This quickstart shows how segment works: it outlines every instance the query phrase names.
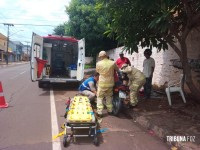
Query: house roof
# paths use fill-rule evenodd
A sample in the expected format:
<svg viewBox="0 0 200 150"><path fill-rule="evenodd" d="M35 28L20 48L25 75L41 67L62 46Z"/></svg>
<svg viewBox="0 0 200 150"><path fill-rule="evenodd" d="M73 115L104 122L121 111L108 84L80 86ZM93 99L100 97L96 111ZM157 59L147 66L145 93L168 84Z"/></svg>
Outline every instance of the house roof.
<svg viewBox="0 0 200 150"><path fill-rule="evenodd" d="M5 34L0 33L0 39L7 40L7 36L3 35Z"/></svg>

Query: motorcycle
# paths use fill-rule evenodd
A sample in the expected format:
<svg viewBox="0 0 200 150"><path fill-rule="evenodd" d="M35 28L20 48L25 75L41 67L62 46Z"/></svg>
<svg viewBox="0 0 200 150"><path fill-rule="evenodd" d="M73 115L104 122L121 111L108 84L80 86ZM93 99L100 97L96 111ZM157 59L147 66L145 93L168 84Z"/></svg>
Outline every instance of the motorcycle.
<svg viewBox="0 0 200 150"><path fill-rule="evenodd" d="M118 116L120 112L129 107L130 99L130 95L129 97L130 92L129 87L127 85L123 85L123 84L121 85L117 85L114 87L113 96L113 102L112 100L113 106L113 114L116 116Z"/></svg>

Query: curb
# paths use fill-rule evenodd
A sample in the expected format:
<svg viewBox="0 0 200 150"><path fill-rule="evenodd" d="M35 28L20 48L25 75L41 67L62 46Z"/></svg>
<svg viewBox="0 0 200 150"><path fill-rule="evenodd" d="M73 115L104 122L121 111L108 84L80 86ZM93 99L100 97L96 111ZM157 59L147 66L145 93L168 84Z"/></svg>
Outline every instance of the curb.
<svg viewBox="0 0 200 150"><path fill-rule="evenodd" d="M174 150L195 150L200 149L200 146L197 145L193 143L189 142L168 142L167 140L167 136L174 135L172 131L166 128L164 128L160 126L156 125L149 119L143 114L141 114L137 112L129 111L129 113L132 117L134 121L147 130L152 136L154 135L161 139L161 140L167 144L171 147L175 147Z"/></svg>
<svg viewBox="0 0 200 150"><path fill-rule="evenodd" d="M8 65L6 64L0 64L0 68L3 68L16 65L25 64L30 63L28 62L17 62L11 63L11 61Z"/></svg>

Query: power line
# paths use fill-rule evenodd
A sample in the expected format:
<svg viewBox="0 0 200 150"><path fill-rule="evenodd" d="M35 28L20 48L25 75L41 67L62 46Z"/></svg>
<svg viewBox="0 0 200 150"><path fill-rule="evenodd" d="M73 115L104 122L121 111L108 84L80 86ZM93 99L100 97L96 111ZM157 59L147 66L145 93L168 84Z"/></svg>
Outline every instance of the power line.
<svg viewBox="0 0 200 150"><path fill-rule="evenodd" d="M24 13L23 11L21 14L13 12L12 14L17 14L16 18L15 16L14 18L13 15L9 15L9 14L4 15L3 12L0 12L0 16L2 16L6 19L10 19L25 20L36 20L41 21L39 20L44 21L48 21L48 19L40 19L36 18L38 19L33 19L33 17L31 16L26 16L25 18ZM47 15L49 19L50 18L55 18L52 20L58 21L59 23L60 19L65 19L69 18L69 16L66 12L65 14L63 13L57 13L53 12L53 14L49 14Z"/></svg>
<svg viewBox="0 0 200 150"><path fill-rule="evenodd" d="M24 9L18 10L19 9L13 8L5 8L7 9L1 8L3 10L8 10L10 12L21 13L25 13L23 12L27 10ZM65 10L64 8L63 11L59 10L53 10L53 14L64 14L62 13L66 11ZM3 13L5 12L0 12Z"/></svg>
<svg viewBox="0 0 200 150"><path fill-rule="evenodd" d="M17 34L13 36L14 37L10 39L17 38L30 38L30 37L22 35L23 34Z"/></svg>
<svg viewBox="0 0 200 150"><path fill-rule="evenodd" d="M4 18L8 20L9 20L13 19L25 21L27 20L36 21L40 21L53 22L61 22L59 21L64 19L68 20L66 18L62 17L61 16L59 20L57 17L57 20L54 19L50 20L45 19L47 20L42 19L38 19L26 18Z"/></svg>
<svg viewBox="0 0 200 150"><path fill-rule="evenodd" d="M5 26L6 24L8 28L7 31L7 45L6 49L7 47L6 56L6 63L8 66L8 53L9 39L9 27L11 26L15 26L13 24L9 23L4 23Z"/></svg>
<svg viewBox="0 0 200 150"><path fill-rule="evenodd" d="M67 16L52 16L50 15L49 17L49 14L47 19L40 19L36 18L32 19L34 18L30 16L31 17L16 17L18 18L14 17L15 18L11 17L4 17L4 21L5 19L10 20L14 19L19 20L27 20L42 21L47 21L54 22L58 22L63 19L67 19L69 17ZM54 18L51 17L56 17L56 19ZM2 19L1 15L0 13L0 16Z"/></svg>
<svg viewBox="0 0 200 150"><path fill-rule="evenodd" d="M15 23L17 24L13 23L0 23L1 24L10 24L17 25L21 25L34 26L49 26L56 27L58 25L47 25L33 24L19 24Z"/></svg>

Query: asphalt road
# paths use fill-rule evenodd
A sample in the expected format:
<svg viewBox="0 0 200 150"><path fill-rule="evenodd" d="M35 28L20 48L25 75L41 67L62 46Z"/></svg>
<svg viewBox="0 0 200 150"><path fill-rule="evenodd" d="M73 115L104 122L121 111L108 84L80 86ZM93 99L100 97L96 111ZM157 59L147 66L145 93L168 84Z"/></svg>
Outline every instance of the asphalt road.
<svg viewBox="0 0 200 150"><path fill-rule="evenodd" d="M129 150L168 150L169 148L167 145L153 135L151 135L143 129L138 126L136 122L122 114L120 117L108 116L105 110L105 116L101 125L100 128L105 130L105 132L99 134L100 145L97 147L92 143L92 139L88 138L78 138L66 148L64 148L62 144L63 136L61 136L52 141L52 137L62 131L61 126L65 121L63 116L65 112L65 105L66 99L71 98L77 94L77 87L65 86L56 85L48 89L39 89L37 82L31 82L30 77L30 69L29 64L20 64L22 65L11 66L0 68L0 81L2 82L5 99L9 104L9 108L0 109L0 150L62 150L66 149L79 150L93 150L97 149L108 150L120 150L124 149Z"/></svg>

